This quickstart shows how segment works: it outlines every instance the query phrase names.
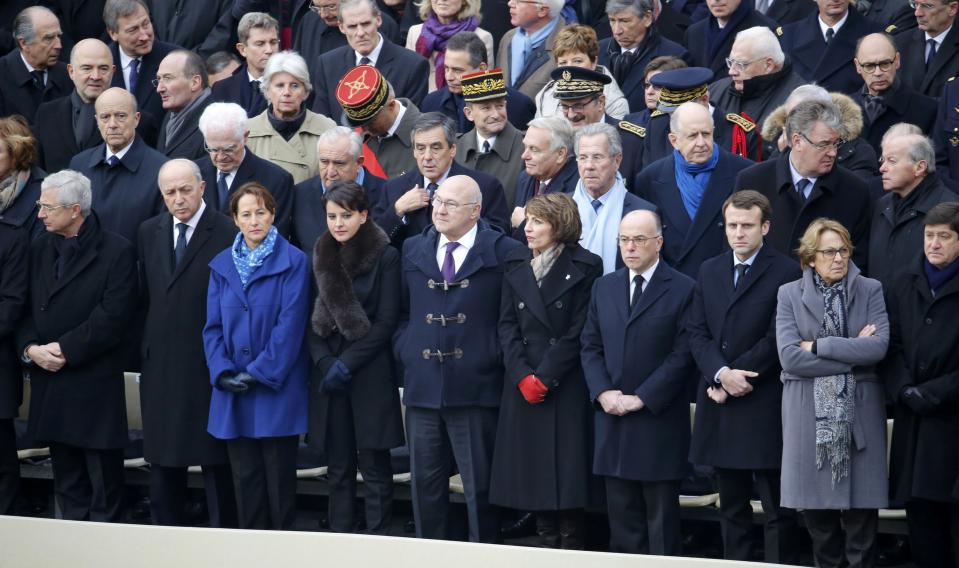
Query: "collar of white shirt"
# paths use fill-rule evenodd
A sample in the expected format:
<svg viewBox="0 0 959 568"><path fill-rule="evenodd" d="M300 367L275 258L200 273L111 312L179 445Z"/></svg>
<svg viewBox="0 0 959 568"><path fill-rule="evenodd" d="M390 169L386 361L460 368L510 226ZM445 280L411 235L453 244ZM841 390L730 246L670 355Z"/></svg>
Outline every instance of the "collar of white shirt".
<svg viewBox="0 0 959 568"><path fill-rule="evenodd" d="M642 273L636 273L633 269L629 269L630 287L631 288L630 292L632 293L633 279L634 281L635 276L640 275L643 279L643 291L647 285L648 285L656 270L660 262L658 256L656 262Z"/></svg>
<svg viewBox="0 0 959 568"><path fill-rule="evenodd" d="M925 33L925 38L927 42L930 39L934 40L937 45L937 50L941 46L946 36L950 31L952 26L951 26L935 37L930 36L928 33Z"/></svg>
<svg viewBox="0 0 959 568"><path fill-rule="evenodd" d="M847 20L849 15L848 9L846 13L843 17L839 22L832 26L827 25L821 18L822 17L817 18L821 31L822 36L825 38L826 32L829 28L833 29L834 34L838 34L839 31L844 24Z"/></svg>
<svg viewBox="0 0 959 568"><path fill-rule="evenodd" d="M733 253L733 264L734 270L737 265L741 264L745 264L751 267L758 255L763 245L760 245L749 258L743 261L739 260L735 253Z"/></svg>
<svg viewBox="0 0 959 568"><path fill-rule="evenodd" d="M116 153L112 153L109 147L105 145L106 151L106 155L105 160L109 161L110 157L115 155L120 161L130 149L135 141L135 137L128 145Z"/></svg>
<svg viewBox="0 0 959 568"><path fill-rule="evenodd" d="M473 248L478 231L478 227L475 223L471 229L456 241L460 245L452 252L456 269L458 271L470 249ZM446 244L451 241L440 232L436 256L438 265L441 271L445 260Z"/></svg>
<svg viewBox="0 0 959 568"><path fill-rule="evenodd" d="M363 57L367 57L370 61L370 65L375 66L381 51L384 43L384 39L381 34L378 33L378 42L376 46L373 50L369 55L364 56L360 54L354 50L355 59L356 65L360 65L360 61Z"/></svg>

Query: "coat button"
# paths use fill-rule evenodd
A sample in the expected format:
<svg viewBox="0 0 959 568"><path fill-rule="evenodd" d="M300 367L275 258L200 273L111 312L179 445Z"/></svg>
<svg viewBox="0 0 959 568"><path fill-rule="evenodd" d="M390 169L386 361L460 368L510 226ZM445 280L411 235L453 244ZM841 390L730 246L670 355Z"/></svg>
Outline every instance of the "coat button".
<svg viewBox="0 0 959 568"><path fill-rule="evenodd" d="M243 310L246 311L248 311L248 305L244 304L243 306Z"/></svg>
<svg viewBox="0 0 959 568"><path fill-rule="evenodd" d="M562 301L558 301L554 304L557 309L561 309L563 308L563 304Z"/></svg>
<svg viewBox="0 0 959 568"><path fill-rule="evenodd" d="M525 309L525 303L521 301L522 302L519 302L517 306L519 310Z"/></svg>
<svg viewBox="0 0 959 568"><path fill-rule="evenodd" d="M525 336L522 340L523 345L527 345L528 343L527 337L526 339Z"/></svg>
<svg viewBox="0 0 959 568"><path fill-rule="evenodd" d="M926 318L925 321L926 325L932 325L933 321L932 318Z"/></svg>
<svg viewBox="0 0 959 568"><path fill-rule="evenodd" d="M550 346L551 345L555 345L556 341L556 339L554 338L550 338L548 342Z"/></svg>
<svg viewBox="0 0 959 568"><path fill-rule="evenodd" d="M241 349L242 353L246 355L250 354L250 349L245 347Z"/></svg>
<svg viewBox="0 0 959 568"><path fill-rule="evenodd" d="M721 345L722 350L724 350L724 352L727 348L727 342L723 341Z"/></svg>
<svg viewBox="0 0 959 568"><path fill-rule="evenodd" d="M40 307L40 311L46 311L47 307L46 305L41 305Z"/></svg>

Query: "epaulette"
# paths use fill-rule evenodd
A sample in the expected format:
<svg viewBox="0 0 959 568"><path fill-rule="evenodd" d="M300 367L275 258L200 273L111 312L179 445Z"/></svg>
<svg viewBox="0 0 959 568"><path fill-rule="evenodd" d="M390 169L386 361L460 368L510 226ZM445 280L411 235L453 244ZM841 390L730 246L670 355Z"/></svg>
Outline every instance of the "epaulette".
<svg viewBox="0 0 959 568"><path fill-rule="evenodd" d="M665 114L667 114L658 109L654 110L650 113L650 118L661 116Z"/></svg>
<svg viewBox="0 0 959 568"><path fill-rule="evenodd" d="M725 116L727 120L736 124L740 126L745 132L749 132L756 127L755 123L738 114L734 113L729 113Z"/></svg>
<svg viewBox="0 0 959 568"><path fill-rule="evenodd" d="M886 27L884 31L888 34L892 34L897 28L898 27L894 24L890 24L890 25Z"/></svg>
<svg viewBox="0 0 959 568"><path fill-rule="evenodd" d="M776 28L775 32L778 37L782 37L783 35L783 28L780 26Z"/></svg>
<svg viewBox="0 0 959 568"><path fill-rule="evenodd" d="M947 82L949 82L953 81L956 77L954 76L949 78L948 77Z"/></svg>
<svg viewBox="0 0 959 568"><path fill-rule="evenodd" d="M623 120L618 123L619 128L632 133L642 138L644 138L646 134L646 128L643 127L628 121Z"/></svg>

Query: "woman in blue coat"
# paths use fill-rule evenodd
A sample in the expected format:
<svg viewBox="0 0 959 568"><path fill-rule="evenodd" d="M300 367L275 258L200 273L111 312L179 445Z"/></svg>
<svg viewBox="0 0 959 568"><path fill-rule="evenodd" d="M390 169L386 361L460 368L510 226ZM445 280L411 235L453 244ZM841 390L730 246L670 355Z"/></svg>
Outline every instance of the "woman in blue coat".
<svg viewBox="0 0 959 568"><path fill-rule="evenodd" d="M240 231L232 246L212 259L207 302L207 322L203 332L205 352L213 386L208 432L217 438L226 440L235 485L240 528L291 529L295 517L297 437L307 431L307 383L309 364L304 339L309 309L309 270L306 256L281 236L273 225L277 203L267 189L255 181L241 186L230 198L230 211Z"/></svg>

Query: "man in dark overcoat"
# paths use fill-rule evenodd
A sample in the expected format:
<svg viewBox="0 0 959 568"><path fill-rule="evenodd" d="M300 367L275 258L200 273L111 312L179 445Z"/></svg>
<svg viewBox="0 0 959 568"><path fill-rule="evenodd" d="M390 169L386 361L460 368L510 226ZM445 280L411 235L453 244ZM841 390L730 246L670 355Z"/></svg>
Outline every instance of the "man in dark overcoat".
<svg viewBox="0 0 959 568"><path fill-rule="evenodd" d="M920 568L959 565L959 467L959 411L959 328L956 324L959 300L959 202L944 202L932 208L924 218L924 257L906 267L887 295L891 329L890 347L885 366L885 383L889 397L894 402L894 420L890 465L890 497L905 502L913 560Z"/></svg>
<svg viewBox="0 0 959 568"><path fill-rule="evenodd" d="M709 16L691 24L685 33L684 44L687 48L694 66L707 68L712 71L716 80L726 77L728 70L726 59L729 55L736 35L740 31L757 26L763 26L773 29L777 26L774 21L754 9L754 3L748 0L733 0L725 2L706 3L709 10Z"/></svg>
<svg viewBox="0 0 959 568"><path fill-rule="evenodd" d="M20 474L20 465L18 460L14 420L18 415L22 399L23 383L23 373L17 352L14 335L27 303L28 287L28 264L29 234L27 230L0 223L0 515L14 514L14 505L19 486Z"/></svg>
<svg viewBox="0 0 959 568"><path fill-rule="evenodd" d="M202 465L210 522L213 527L235 526L235 505L231 474L227 461L225 445L207 433L211 390L202 342L210 260L231 245L237 230L231 220L203 201L205 185L195 164L185 159L175 159L164 164L159 173L158 183L167 211L144 222L139 229L138 256L147 314L141 350L142 368L140 394L144 426L144 457L150 464L150 506L154 522L159 525L182 525L187 497L187 467Z"/></svg>
<svg viewBox="0 0 959 568"><path fill-rule="evenodd" d="M402 308L399 328L394 339L394 353L405 370L404 390L407 436L411 457L413 511L417 537L440 539L448 538L449 478L454 463L462 476L471 542L494 542L499 530L496 516L489 503L489 484L499 402L502 394L503 370L497 333L504 258L521 245L480 219L483 198L478 183L466 176L457 175L447 178L436 191L432 211L433 227L404 241L402 257Z"/></svg>
<svg viewBox="0 0 959 568"><path fill-rule="evenodd" d="M753 513L750 499L754 491L760 496L764 513L764 560L771 563L798 563L798 530L793 512L780 507L780 474L782 441L780 368L776 348L774 320L778 287L801 276L797 262L762 243L769 229L772 210L768 199L757 191L747 190L732 194L722 205L725 238L731 250L704 262L699 273L688 325L691 349L704 383L697 389L696 416L690 452L690 463L714 467L719 488L724 558L734 560L752 560Z"/></svg>
<svg viewBox="0 0 959 568"><path fill-rule="evenodd" d="M944 85L959 73L959 26L955 25L959 7L954 3L947 0L930 0L927 2L917 3L914 11L917 28L896 35L896 43L901 54L902 68L901 77L904 83L914 90L931 97L940 97L943 93Z"/></svg>
<svg viewBox="0 0 959 568"><path fill-rule="evenodd" d="M696 277L703 262L725 250L723 231L722 205L732 191L732 186L738 173L754 163L727 151L713 141L713 118L705 107L696 103L684 103L673 114L670 120L674 127L668 136L671 143L681 156L671 154L651 164L637 176L634 191L657 206L664 225L662 257L675 269L692 278ZM691 176L677 176L677 168L702 170L697 176L707 175L707 180L702 184Z"/></svg>
<svg viewBox="0 0 959 568"><path fill-rule="evenodd" d="M244 60L244 64L229 77L213 84L211 88L212 100L220 102L233 102L244 108L250 119L267 109L268 104L261 90L261 80L269 57L280 49L280 28L276 20L268 14L257 12L244 14L239 23L237 48Z"/></svg>
<svg viewBox="0 0 959 568"><path fill-rule="evenodd" d="M199 159L205 155L203 136L198 127L198 121L206 107L212 102L209 80L203 60L195 53L184 50L176 50L163 58L157 71L156 88L166 112L160 125L156 150L171 158Z"/></svg>
<svg viewBox="0 0 959 568"><path fill-rule="evenodd" d="M936 162L940 169L940 175L954 183L959 182L959 81L951 80L945 84L942 95L939 101L935 124L930 135L933 140L936 151Z"/></svg>
<svg viewBox="0 0 959 568"><path fill-rule="evenodd" d="M31 402L29 412L28 432L38 444L50 444L55 496L63 520L119 521L124 481L122 451L128 440L124 379L124 359L121 346L137 301L136 251L127 239L103 229L93 209L90 180L75 171L65 170L44 178L38 212L48 232L33 243L30 250L30 299L26 315L17 328L17 352L28 366L31 379Z"/></svg>
<svg viewBox="0 0 959 568"><path fill-rule="evenodd" d="M0 84L0 117L19 114L32 124L40 104L69 94L72 88L65 64L59 61L62 35L60 23L55 14L43 6L32 6L20 12L13 21L13 34L17 49L0 58L0 76L3 80Z"/></svg>
<svg viewBox="0 0 959 568"><path fill-rule="evenodd" d="M662 555L679 555L681 549L679 486L688 469L687 457L690 437L689 408L685 397L695 369L684 324L695 283L659 259L663 228L656 213L643 210L626 214L619 226L620 253L626 266L595 281L582 337L582 361L590 396L595 408L595 449L592 473L605 477L610 533L610 551Z"/></svg>

